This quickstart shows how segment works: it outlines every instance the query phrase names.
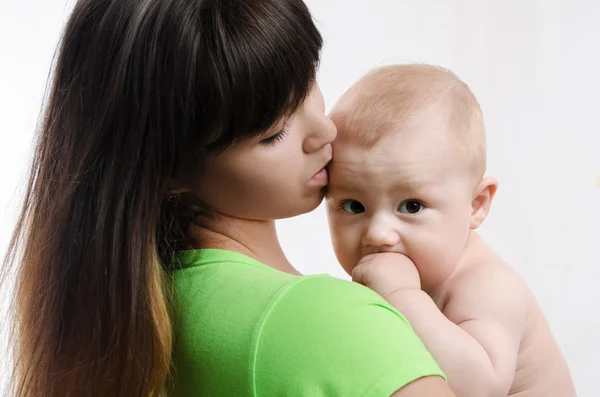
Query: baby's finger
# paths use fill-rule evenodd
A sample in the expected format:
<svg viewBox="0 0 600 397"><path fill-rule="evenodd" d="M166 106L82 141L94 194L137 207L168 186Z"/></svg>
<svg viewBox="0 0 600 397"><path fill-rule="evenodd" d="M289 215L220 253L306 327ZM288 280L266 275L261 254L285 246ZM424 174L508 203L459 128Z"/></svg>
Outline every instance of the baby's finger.
<svg viewBox="0 0 600 397"><path fill-rule="evenodd" d="M363 285L367 286L367 267L365 263L360 263L359 261L359 264L353 269L352 274L352 281Z"/></svg>
<svg viewBox="0 0 600 397"><path fill-rule="evenodd" d="M374 259L376 258L378 254L369 254L364 256L358 261L357 266L362 266L366 265Z"/></svg>

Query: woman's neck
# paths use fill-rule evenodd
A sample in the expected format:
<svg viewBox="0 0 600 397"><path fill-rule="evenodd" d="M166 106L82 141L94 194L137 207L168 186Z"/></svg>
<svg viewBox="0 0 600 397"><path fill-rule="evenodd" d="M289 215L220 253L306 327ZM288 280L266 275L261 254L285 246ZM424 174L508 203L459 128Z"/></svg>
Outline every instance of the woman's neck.
<svg viewBox="0 0 600 397"><path fill-rule="evenodd" d="M196 243L194 248L213 248L234 251L248 256L275 269L292 274L300 274L289 262L284 254L278 239L274 221L259 221L236 218L218 214L214 220L209 221L205 227L196 227L193 232L193 238Z"/></svg>

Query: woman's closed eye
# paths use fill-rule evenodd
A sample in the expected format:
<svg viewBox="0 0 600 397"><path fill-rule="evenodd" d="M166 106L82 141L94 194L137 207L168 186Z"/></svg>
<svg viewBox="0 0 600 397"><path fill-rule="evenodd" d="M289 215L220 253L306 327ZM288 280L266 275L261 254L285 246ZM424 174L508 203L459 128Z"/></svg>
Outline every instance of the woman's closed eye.
<svg viewBox="0 0 600 397"><path fill-rule="evenodd" d="M280 142L284 139L287 134L289 126L289 122L286 120L283 124L282 129L277 132L269 137L262 140L260 142L261 145L269 146L273 146Z"/></svg>

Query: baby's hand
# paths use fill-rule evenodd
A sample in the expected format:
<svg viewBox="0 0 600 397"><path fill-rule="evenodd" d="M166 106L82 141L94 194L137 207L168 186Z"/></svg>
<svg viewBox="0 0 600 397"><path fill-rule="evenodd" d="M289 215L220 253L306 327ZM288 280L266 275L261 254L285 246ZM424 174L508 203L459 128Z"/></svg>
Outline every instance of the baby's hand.
<svg viewBox="0 0 600 397"><path fill-rule="evenodd" d="M365 285L385 298L388 295L402 289L420 289L421 285L418 272L414 264L409 258L404 255L396 253L379 253L375 254L367 255L360 260L357 266L353 269L352 276L352 281Z"/></svg>

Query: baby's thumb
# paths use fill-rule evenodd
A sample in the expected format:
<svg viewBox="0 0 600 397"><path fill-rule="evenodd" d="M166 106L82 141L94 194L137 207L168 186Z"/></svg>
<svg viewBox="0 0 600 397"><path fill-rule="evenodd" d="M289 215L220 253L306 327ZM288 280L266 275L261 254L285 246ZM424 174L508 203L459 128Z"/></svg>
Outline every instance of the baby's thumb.
<svg viewBox="0 0 600 397"><path fill-rule="evenodd" d="M370 266L369 265L376 256L376 255L371 254L364 256L360 259L355 267L352 272L352 281L356 282L369 287L369 279L368 275Z"/></svg>
<svg viewBox="0 0 600 397"><path fill-rule="evenodd" d="M352 273L352 281L363 285L368 286L367 268L368 267L364 264L359 263L353 270Z"/></svg>

